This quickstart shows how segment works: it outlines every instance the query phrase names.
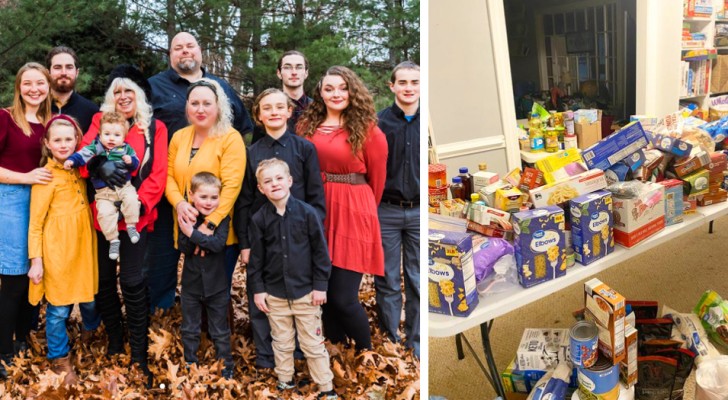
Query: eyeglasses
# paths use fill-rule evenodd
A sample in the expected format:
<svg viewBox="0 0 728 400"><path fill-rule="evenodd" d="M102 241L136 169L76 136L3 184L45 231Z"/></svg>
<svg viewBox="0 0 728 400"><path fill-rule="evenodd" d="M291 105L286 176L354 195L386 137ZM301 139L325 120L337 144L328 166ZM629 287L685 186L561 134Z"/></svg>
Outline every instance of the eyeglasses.
<svg viewBox="0 0 728 400"><path fill-rule="evenodd" d="M283 65L281 69L286 71L290 71L295 69L297 71L301 71L305 70L305 66L303 65L295 65L295 67L291 65L287 64L285 65Z"/></svg>

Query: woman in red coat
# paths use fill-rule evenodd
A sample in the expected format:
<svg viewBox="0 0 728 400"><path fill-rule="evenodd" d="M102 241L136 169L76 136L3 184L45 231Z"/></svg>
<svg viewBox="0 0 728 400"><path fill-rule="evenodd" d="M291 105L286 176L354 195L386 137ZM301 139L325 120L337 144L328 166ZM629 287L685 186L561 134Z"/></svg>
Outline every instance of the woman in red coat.
<svg viewBox="0 0 728 400"><path fill-rule="evenodd" d="M385 136L377 126L377 120L372 97L360 78L350 68L335 66L328 69L313 93L313 100L298 123L297 131L316 146L323 178L327 212L324 224L329 251L333 266L330 278L327 303L323 307L322 320L326 336L334 343L343 342L348 338L354 340L357 350L371 348L371 333L367 315L359 300L359 287L364 274L383 275L384 261L377 210L382 194L386 177L386 164L388 148Z"/></svg>

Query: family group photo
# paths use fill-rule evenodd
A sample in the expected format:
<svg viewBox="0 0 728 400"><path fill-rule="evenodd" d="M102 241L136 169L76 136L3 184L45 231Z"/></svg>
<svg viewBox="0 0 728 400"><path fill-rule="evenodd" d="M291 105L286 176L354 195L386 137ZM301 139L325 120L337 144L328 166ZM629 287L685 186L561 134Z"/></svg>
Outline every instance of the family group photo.
<svg viewBox="0 0 728 400"><path fill-rule="evenodd" d="M238 1L140 0L59 1L51 0L0 0L0 241L0 399L420 399L420 0L242 0Z"/></svg>

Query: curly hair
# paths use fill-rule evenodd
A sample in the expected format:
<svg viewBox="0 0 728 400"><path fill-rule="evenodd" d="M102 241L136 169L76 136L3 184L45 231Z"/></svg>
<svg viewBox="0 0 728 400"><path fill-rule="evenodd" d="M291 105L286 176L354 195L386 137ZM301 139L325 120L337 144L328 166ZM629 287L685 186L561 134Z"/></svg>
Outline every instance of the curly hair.
<svg viewBox="0 0 728 400"><path fill-rule="evenodd" d="M351 146L353 155L357 156L362 149L367 138L370 128L378 122L372 96L362 80L351 69L341 66L331 66L317 84L312 96L313 101L306 109L299 121L296 128L298 134L308 138L312 137L318 128L325 120L328 112L321 94L324 78L328 76L340 76L346 83L349 95L349 103L347 107L342 113L343 127L349 134L347 141Z"/></svg>
<svg viewBox="0 0 728 400"><path fill-rule="evenodd" d="M101 106L100 111L104 113L112 112L116 112L116 105L114 97L114 92L120 88L127 88L132 90L135 94L136 104L136 108L134 116L134 121L139 130L146 138L148 143L151 139L149 136L149 125L153 114L153 110L143 89L135 82L128 78L118 77L113 79L105 94L104 102Z"/></svg>

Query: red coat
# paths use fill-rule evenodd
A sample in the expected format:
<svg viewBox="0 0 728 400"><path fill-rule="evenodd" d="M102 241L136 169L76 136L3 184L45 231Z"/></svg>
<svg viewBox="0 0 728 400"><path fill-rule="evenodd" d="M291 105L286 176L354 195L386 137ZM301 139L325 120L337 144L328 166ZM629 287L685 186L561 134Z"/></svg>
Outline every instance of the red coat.
<svg viewBox="0 0 728 400"><path fill-rule="evenodd" d="M154 141L154 155L152 169L137 191L139 199L145 212L141 216L136 226L139 231L146 227L148 231L153 231L153 224L157 217L156 206L163 196L167 179L168 151L167 140L168 136L167 129L164 123L157 119ZM140 161L144 160L145 152L145 137L135 124L129 131L125 140L135 151ZM89 144L95 139L98 133L100 120L102 113L96 113L93 118L88 131L84 136L79 148ZM96 218L97 212L94 201L91 206L93 212L95 229L101 231ZM126 225L122 219L118 226L119 231L126 230ZM86 168L82 167L82 176L89 177ZM139 170L132 172L132 176L136 176Z"/></svg>

